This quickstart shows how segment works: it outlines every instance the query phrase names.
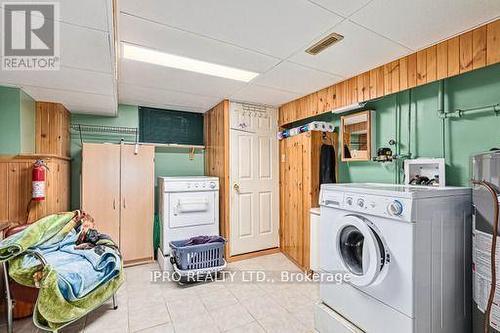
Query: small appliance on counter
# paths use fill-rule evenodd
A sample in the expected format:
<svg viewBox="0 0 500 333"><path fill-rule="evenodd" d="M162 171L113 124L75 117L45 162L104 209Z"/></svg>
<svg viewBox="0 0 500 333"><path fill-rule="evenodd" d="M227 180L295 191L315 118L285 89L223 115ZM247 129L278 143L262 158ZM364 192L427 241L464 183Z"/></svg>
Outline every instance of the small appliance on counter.
<svg viewBox="0 0 500 333"><path fill-rule="evenodd" d="M416 185L427 186L444 187L446 182L445 177L445 162L444 158L420 158L416 159L408 159L404 160L405 184L408 185Z"/></svg>

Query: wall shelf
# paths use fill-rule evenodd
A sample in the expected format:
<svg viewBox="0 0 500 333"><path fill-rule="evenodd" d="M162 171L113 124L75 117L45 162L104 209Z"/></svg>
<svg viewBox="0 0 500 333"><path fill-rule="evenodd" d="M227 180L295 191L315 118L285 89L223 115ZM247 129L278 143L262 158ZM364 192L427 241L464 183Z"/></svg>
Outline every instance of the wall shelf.
<svg viewBox="0 0 500 333"><path fill-rule="evenodd" d="M76 124L78 123L70 125L71 130L75 131L79 135L80 139L80 143L83 144L83 133L99 134L110 135L110 134L117 135L123 135L134 136L136 141L133 143L137 143L139 139L139 129L135 127L108 126L99 125L83 124Z"/></svg>
<svg viewBox="0 0 500 333"><path fill-rule="evenodd" d="M202 151L206 150L204 145L190 145L186 144L162 143L156 143L138 142L140 143L132 142L123 142L129 144L146 145L153 146L157 149L170 149L189 150L189 157L192 161L197 150Z"/></svg>

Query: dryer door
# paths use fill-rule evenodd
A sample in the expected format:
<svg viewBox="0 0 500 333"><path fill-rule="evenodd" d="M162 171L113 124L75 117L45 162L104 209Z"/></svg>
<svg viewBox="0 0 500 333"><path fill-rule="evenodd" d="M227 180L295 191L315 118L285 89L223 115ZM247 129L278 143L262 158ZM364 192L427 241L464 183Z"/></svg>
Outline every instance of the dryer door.
<svg viewBox="0 0 500 333"><path fill-rule="evenodd" d="M169 197L168 207L169 207L169 222L168 229L193 227L203 225L215 225L217 222L217 214L215 202L218 198L218 192L212 191L202 191L198 192L181 192L171 193Z"/></svg>
<svg viewBox="0 0 500 333"><path fill-rule="evenodd" d="M342 224L338 230L336 238L337 247L339 258L346 270L352 274L351 283L358 286L367 286L373 283L380 273L385 263L385 250L381 239L367 221L357 216L352 215L348 215L343 218Z"/></svg>

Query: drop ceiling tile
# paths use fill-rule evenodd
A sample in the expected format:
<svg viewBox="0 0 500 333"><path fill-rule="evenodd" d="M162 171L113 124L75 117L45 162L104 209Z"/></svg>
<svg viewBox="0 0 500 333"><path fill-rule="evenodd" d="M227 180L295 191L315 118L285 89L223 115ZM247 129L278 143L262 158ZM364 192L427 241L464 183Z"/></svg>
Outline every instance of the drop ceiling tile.
<svg viewBox="0 0 500 333"><path fill-rule="evenodd" d="M63 1L59 2L61 5L61 20L67 22L104 31L110 31L111 26L109 20L111 20L112 0L90 0L78 1L75 0L71 1ZM45 0L50 1L54 0Z"/></svg>
<svg viewBox="0 0 500 333"><path fill-rule="evenodd" d="M130 101L141 101L141 105L146 106L169 105L174 105L178 106L184 110L199 110L201 109L206 110L224 98L195 95L188 93L158 89L148 88L130 84L122 84L119 85L119 95L120 103L127 103Z"/></svg>
<svg viewBox="0 0 500 333"><path fill-rule="evenodd" d="M285 91L267 87L251 84L232 95L231 99L236 101L247 102L277 106L281 105L289 101L299 98L301 94Z"/></svg>
<svg viewBox="0 0 500 333"><path fill-rule="evenodd" d="M71 113L86 113L106 115L115 115L116 113L117 105L113 96L83 93L64 90L52 89L28 86L22 86L22 89L34 99L42 101L49 101L63 104Z"/></svg>
<svg viewBox="0 0 500 333"><path fill-rule="evenodd" d="M56 2L59 4L60 21L104 31L109 31L108 17L111 18L111 0L86 0L82 1L70 0ZM41 3L45 2L50 3L54 3L54 0L37 0L36 3ZM26 0L9 0L9 2L13 2L26 3ZM1 3L0 6L4 7Z"/></svg>
<svg viewBox="0 0 500 333"><path fill-rule="evenodd" d="M251 82L259 85L292 92L304 95L318 90L342 80L344 77L323 72L285 61L268 72L258 77Z"/></svg>
<svg viewBox="0 0 500 333"><path fill-rule="evenodd" d="M64 23L61 23L60 44L60 53L61 65L71 67L107 73L112 73L113 69L111 58L111 46L109 40L108 32L97 31Z"/></svg>
<svg viewBox="0 0 500 333"><path fill-rule="evenodd" d="M496 0L417 0L375 0L369 4L351 17L352 20L362 25L413 49L420 49L429 45L498 17L500 13L500 1Z"/></svg>
<svg viewBox="0 0 500 333"><path fill-rule="evenodd" d="M5 84L9 84L17 86L30 86L64 90L105 95L114 95L114 84L113 75L109 74L76 69L71 68L61 67L60 70L54 71L2 71L0 77L0 85Z"/></svg>
<svg viewBox="0 0 500 333"><path fill-rule="evenodd" d="M149 0L146 7L142 1L124 0L121 4L121 11L179 28L204 35L283 59L321 33L341 21L340 17L312 3L302 0L254 0L250 2L246 1L222 0L206 0L202 2L194 0Z"/></svg>
<svg viewBox="0 0 500 333"><path fill-rule="evenodd" d="M88 100L81 104L75 104L71 102L66 103L65 105L68 110L72 110L71 113L84 114L89 114L103 116L116 116L118 111L117 112L117 107L116 103L108 103L108 105L103 104L98 101L93 101L89 98Z"/></svg>
<svg viewBox="0 0 500 333"><path fill-rule="evenodd" d="M244 86L247 83L207 75L149 64L130 60L122 59L121 64L120 77L119 79L120 83L124 83L159 89L190 93L192 94L216 97L228 97L237 90Z"/></svg>
<svg viewBox="0 0 500 333"><path fill-rule="evenodd" d="M324 71L338 74L348 78L398 58L412 51L404 47L399 44L378 35L358 25L346 20L327 33L335 32L344 36L344 39L316 55L311 55L303 51L298 53L289 59L290 61L315 68Z"/></svg>
<svg viewBox="0 0 500 333"><path fill-rule="evenodd" d="M140 99L120 98L120 104L135 105L156 108L170 110L190 112L199 113L204 113L213 107L213 105L207 108L203 107L190 107L170 104L166 104L148 99L144 100Z"/></svg>
<svg viewBox="0 0 500 333"><path fill-rule="evenodd" d="M122 41L155 49L168 53L189 57L195 59L206 61L260 73L265 72L280 61L279 59L238 47L233 46L213 39L200 36L196 34L187 32L125 14L121 14L120 19L120 37Z"/></svg>
<svg viewBox="0 0 500 333"><path fill-rule="evenodd" d="M373 0L347 0L349 1L343 0L311 0L311 1L332 11L336 13L346 17L352 14Z"/></svg>

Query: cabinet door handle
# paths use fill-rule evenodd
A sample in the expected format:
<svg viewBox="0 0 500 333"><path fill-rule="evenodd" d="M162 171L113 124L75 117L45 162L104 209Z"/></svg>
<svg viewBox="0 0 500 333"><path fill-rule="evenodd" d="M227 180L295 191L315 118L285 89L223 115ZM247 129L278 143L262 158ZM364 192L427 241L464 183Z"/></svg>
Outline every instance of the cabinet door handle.
<svg viewBox="0 0 500 333"><path fill-rule="evenodd" d="M113 208L115 211L116 207L116 201L117 200L113 199Z"/></svg>
<svg viewBox="0 0 500 333"><path fill-rule="evenodd" d="M123 202L123 207L125 210L126 206L126 202L124 197Z"/></svg>

